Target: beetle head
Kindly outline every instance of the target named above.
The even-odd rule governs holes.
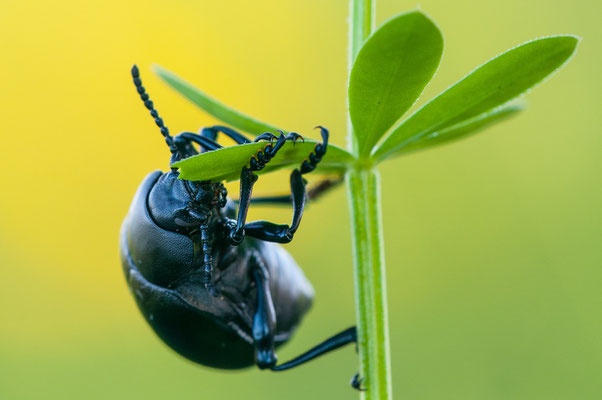
[[[150,213],[155,222],[162,228],[176,232],[195,233],[201,224],[206,223],[214,209],[225,206],[227,193],[222,184],[205,181],[200,182],[177,179],[179,174],[176,169],[172,168],[171,172],[167,173],[160,177],[149,194],[148,203]],[[130,72],[138,93],[145,106],[149,111],[164,138],[172,154],[170,164],[187,157],[198,153],[190,141],[177,139],[171,136],[168,129],[164,124],[148,95],[141,81],[138,68],[135,64]]]
[[[190,234],[197,232],[202,224],[207,222],[212,213],[225,206],[227,199],[227,192],[224,186],[220,183],[204,181],[198,182],[178,179],[179,172],[171,171],[162,175],[150,191],[148,199],[148,208],[154,221],[162,228],[176,232]]]

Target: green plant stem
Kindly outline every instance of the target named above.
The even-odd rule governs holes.
[[[362,392],[362,398],[368,400],[388,400],[392,398],[390,367],[390,359],[384,254],[384,244],[382,232],[382,225],[380,191],[380,177],[377,170],[364,160],[358,160],[357,165],[346,173],[346,185],[351,219],[354,271],[357,328],[360,365],[359,372],[362,385],[366,390]],[[349,71],[363,43],[373,31],[375,26],[375,0],[350,0],[349,37]],[[348,120],[348,147],[351,153],[358,156],[358,147],[354,137],[350,120]]]
[[[353,236],[352,240],[354,255],[354,276],[360,369],[360,376],[363,380],[362,386],[366,388],[363,398],[367,400],[387,400],[391,398],[390,360],[384,253],[380,192],[380,176],[375,169],[365,167],[350,170],[346,177]]]
[[[349,33],[348,72],[350,73],[355,58],[363,43],[375,29],[375,8],[376,0],[350,0]],[[348,117],[348,150],[353,154],[358,154],[357,144],[352,133],[352,127],[350,119]]]
[[[350,46],[349,59],[349,70],[357,54],[363,43],[374,30],[375,26],[375,0],[350,0],[350,15],[349,42]]]

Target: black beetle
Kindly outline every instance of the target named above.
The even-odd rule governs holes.
[[[252,189],[257,177],[255,173],[265,167],[288,139],[294,141],[304,138],[295,133],[275,135],[268,132],[259,136],[254,141],[267,141],[266,146],[251,159],[248,167],[242,167],[238,211],[235,202],[227,199],[227,191],[221,182],[179,180],[175,167],[168,172],[155,171],[146,177],[139,188],[121,228],[120,239],[121,259],[127,282],[144,317],[161,339],[176,352],[197,363],[216,368],[231,369],[244,368],[255,363],[259,368],[277,371],[288,369],[356,340],[356,327],[347,329],[285,364],[278,365],[274,349],[287,341],[312,303],[313,288],[293,259],[278,243],[290,243],[299,225],[307,198],[315,197],[336,183],[328,180],[308,192],[302,175],[313,171],[326,152],[329,133],[324,127],[319,127],[323,139],[297,170],[290,175],[291,195],[252,200],[273,203],[292,202],[293,216],[291,225],[279,225],[265,221],[246,222]],[[172,138],[142,85],[138,69],[134,66],[131,72],[138,93],[160,129],[171,152],[171,163],[204,151],[212,151],[221,147],[215,140],[219,132],[240,144],[252,142],[243,135],[227,127],[217,126],[202,129],[200,134],[184,132]]]

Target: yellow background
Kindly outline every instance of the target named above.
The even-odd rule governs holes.
[[[153,62],[165,66],[223,101],[268,122],[312,136],[314,124],[329,126],[334,144],[344,145],[346,68],[347,8],[346,1],[112,1],[3,1],[0,5],[0,115],[1,137],[0,178],[0,399],[205,399],[357,398],[347,382],[356,371],[354,352],[350,347],[299,369],[281,374],[251,370],[227,373],[194,365],[171,352],[155,337],[138,312],[123,280],[117,249],[118,229],[136,189],[146,172],[167,167],[169,155],[156,127],[137,97],[129,75],[130,66],[137,62],[150,95],[173,133],[215,123],[165,86],[149,70]],[[575,59],[555,77],[529,95],[530,109],[523,115],[466,141],[391,161],[382,166],[383,193],[394,390],[398,399],[602,399],[602,211],[600,105],[600,4],[593,1],[466,1],[422,0],[419,6],[437,21],[447,40],[442,66],[421,100],[421,104],[491,57],[526,40],[549,34],[574,33],[584,37]],[[290,344],[279,351],[284,360],[354,322],[349,226],[344,190],[340,189],[309,208],[294,242],[287,246],[316,287],[316,305]],[[380,0],[376,22],[413,7],[415,3]],[[285,174],[263,177],[257,191],[272,192],[288,186]],[[290,211],[262,209],[252,215],[287,221]]]

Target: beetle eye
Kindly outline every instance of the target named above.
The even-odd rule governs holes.
[[[200,221],[198,222],[203,222],[207,220],[207,216],[196,209],[194,208],[187,210],[189,215],[196,220]]]
[[[200,226],[201,222],[207,217],[191,208],[186,209],[182,209],[175,211],[173,219],[175,224],[180,227],[187,228],[191,228]]]

